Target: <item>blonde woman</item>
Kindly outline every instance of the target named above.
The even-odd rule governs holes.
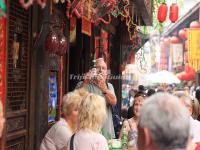
[[[70,142],[74,150],[108,150],[108,146],[107,141],[104,136],[100,134],[100,131],[103,124],[106,118],[106,107],[105,100],[103,97],[90,93],[82,100],[81,105],[79,112],[77,124],[77,128],[76,132],[73,137],[73,141],[71,137],[68,143],[67,150],[71,150],[70,147]]]
[[[63,118],[62,118],[55,124],[50,129],[45,136],[40,147],[40,150],[59,150],[62,148],[67,146],[67,143],[69,139],[74,132],[76,128],[77,122],[78,108],[82,99],[84,96],[84,95],[88,94],[85,90],[81,89],[80,90],[76,90],[73,92],[69,92],[68,94],[64,95],[62,104]]]

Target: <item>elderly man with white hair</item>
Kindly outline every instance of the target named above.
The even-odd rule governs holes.
[[[79,82],[77,86],[77,88],[83,87],[89,91],[91,93],[92,93],[96,94],[105,98],[105,100],[107,108],[107,118],[102,128],[102,132],[106,138],[111,138],[109,137],[115,138],[115,134],[112,116],[112,111],[111,107],[116,105],[117,101],[114,90],[113,85],[110,83],[108,83],[107,76],[107,65],[103,58],[100,58],[96,59],[96,76],[94,79],[92,71],[90,71],[86,74],[83,82]]]
[[[178,98],[169,94],[165,93],[158,93],[147,99],[146,100],[141,110],[139,122],[138,127],[138,149],[141,150],[186,150],[188,143],[190,133],[189,114],[186,108],[182,105],[181,104]]]
[[[177,93],[176,91],[174,95],[177,96],[183,105],[184,106],[185,106],[188,111],[190,115],[190,130],[191,138],[193,143],[199,143],[200,141],[200,123],[199,121],[192,118],[192,114],[193,110],[192,101],[191,97],[190,97],[183,92],[182,91],[178,91]]]

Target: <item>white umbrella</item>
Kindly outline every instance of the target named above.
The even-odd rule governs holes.
[[[170,72],[165,70],[161,70],[163,71],[158,72],[153,75],[151,75],[152,82],[154,83],[158,83],[163,84],[161,83],[165,84],[180,83],[180,81],[177,77],[177,76]]]

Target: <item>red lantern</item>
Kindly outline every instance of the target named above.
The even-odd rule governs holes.
[[[200,22],[196,21],[194,21],[190,23],[190,28],[200,28]]]
[[[164,43],[165,45],[169,45],[170,43],[170,39],[168,38],[164,38]]]
[[[170,41],[172,44],[176,44],[180,42],[178,37],[174,36],[172,36],[170,40]]]
[[[170,7],[170,16],[169,17],[172,23],[176,22],[178,18],[179,13],[179,9],[177,4],[175,3],[173,3]]]
[[[160,23],[164,22],[166,19],[168,8],[166,3],[162,3],[159,7],[158,9],[157,18]]]
[[[186,31],[186,29],[181,29],[179,32],[179,37],[184,40],[188,39],[187,38]]]

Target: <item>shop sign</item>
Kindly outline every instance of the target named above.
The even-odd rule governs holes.
[[[183,62],[183,44],[179,43],[175,44],[171,44],[170,47],[171,45],[172,54],[172,58],[173,66],[174,68],[180,66],[182,66]]]
[[[188,32],[189,37],[188,40],[189,47],[188,48],[188,57],[189,65],[197,71],[199,71],[200,69],[200,29],[196,28],[192,28],[194,29],[189,29]]]

